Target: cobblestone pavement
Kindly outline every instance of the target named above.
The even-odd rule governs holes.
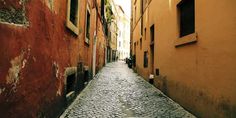
[[[119,118],[128,117],[134,117],[157,118],[196,118],[192,114],[185,110],[179,105],[166,96],[161,92],[153,86],[144,80],[130,69],[129,69],[125,63],[121,62],[115,62],[106,65],[96,76],[81,93],[75,100],[66,110],[59,118],[79,118],[83,117],[90,118],[110,118],[121,117]]]

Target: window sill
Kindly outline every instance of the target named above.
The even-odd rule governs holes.
[[[74,33],[78,36],[79,32],[78,28],[70,21],[67,20],[66,24],[67,28],[68,28]]]
[[[179,38],[175,41],[175,47],[184,46],[182,45],[191,44],[197,42],[197,33],[193,33],[191,34],[190,34],[186,36]]]

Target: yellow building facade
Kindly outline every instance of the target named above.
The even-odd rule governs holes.
[[[154,75],[154,85],[161,90],[175,101],[179,103],[188,110],[199,117],[208,118],[236,118],[236,45],[236,13],[235,0],[152,0],[132,0],[131,37],[131,55],[135,58],[134,69],[148,81],[150,75]]]

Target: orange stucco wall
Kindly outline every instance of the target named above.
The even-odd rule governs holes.
[[[166,76],[164,80],[159,77],[155,77],[156,84],[161,90],[165,90],[166,94],[168,95],[187,109],[198,116],[206,118],[220,118],[227,117],[231,118],[236,117],[236,62],[235,64],[236,56],[235,38],[236,36],[236,13],[235,15],[236,8],[234,5],[236,1],[232,0],[227,0],[223,1],[217,0],[195,0],[195,32],[197,35],[197,42],[177,47],[175,47],[175,42],[178,38],[179,31],[177,9],[176,5],[181,1],[179,0],[151,0],[150,4],[146,8],[142,16],[144,21],[144,28],[147,27],[146,40],[144,40],[144,35],[140,36],[140,20],[137,20],[136,25],[133,25],[133,44],[139,41],[141,36],[143,39],[143,45],[141,51],[138,44],[136,49],[137,72],[139,73],[147,79],[151,72],[150,67],[151,61],[149,57],[149,68],[143,68],[143,52],[147,50],[150,52],[150,28],[154,23],[155,29],[154,69],[159,68],[161,76]],[[139,8],[140,0],[137,0],[137,8]],[[140,17],[139,10],[135,16]],[[159,86],[158,82],[164,84],[164,86]]]

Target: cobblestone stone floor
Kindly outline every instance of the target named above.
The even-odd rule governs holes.
[[[166,96],[161,92],[153,86],[144,80],[130,69],[129,69],[125,63],[121,62],[115,62],[106,65],[96,76],[81,93],[75,100],[66,110],[60,117],[61,118],[112,118],[119,117],[117,118],[130,117],[134,117],[157,118],[196,118],[192,114],[185,110],[179,105]]]

